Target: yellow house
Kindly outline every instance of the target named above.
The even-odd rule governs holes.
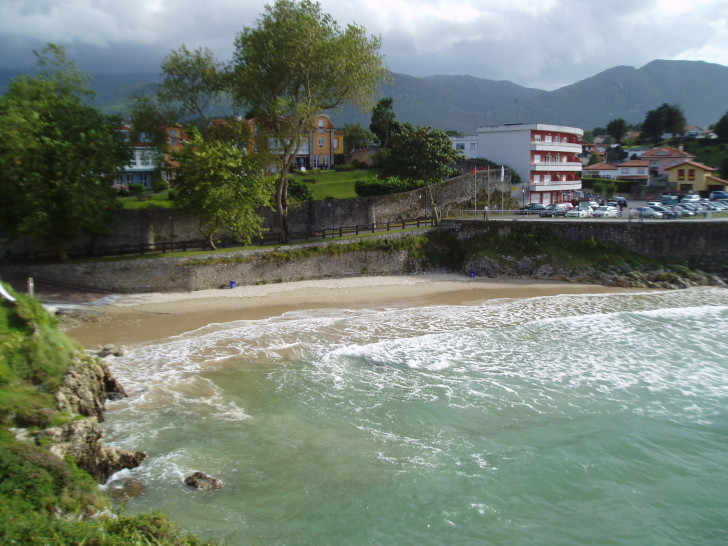
[[[712,174],[716,169],[694,161],[686,161],[679,164],[667,168],[668,180],[680,192],[690,192],[697,193],[702,192],[706,194],[711,191],[716,191],[720,190],[725,191],[728,186],[728,181],[718,178]]]
[[[294,162],[294,168],[299,168],[304,167],[310,169],[327,169],[333,167],[336,155],[340,155],[344,153],[344,131],[337,130],[330,118],[324,114],[319,114],[315,121],[315,127],[309,134],[308,142],[303,144],[299,150],[297,150]]]
[[[333,167],[335,163],[335,157],[344,153],[344,132],[336,129],[328,115],[320,114],[314,119],[314,127],[310,132],[294,155],[293,168],[299,169],[303,168],[310,169],[327,169]],[[239,131],[243,134],[250,133],[248,151],[251,154],[257,151],[258,141],[257,136],[260,130],[260,123],[255,119],[230,118],[211,120],[210,129],[223,134],[233,131]],[[275,149],[275,144],[270,141],[267,145]]]

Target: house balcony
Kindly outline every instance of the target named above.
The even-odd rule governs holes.
[[[583,150],[582,144],[578,143],[552,142],[543,142],[531,141],[531,151],[561,152],[581,154]]]
[[[548,171],[566,171],[570,172],[581,171],[584,165],[579,161],[569,162],[542,161],[540,162],[531,162],[531,170],[539,172]]]

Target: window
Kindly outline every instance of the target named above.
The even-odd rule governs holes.
[[[545,176],[544,174],[544,183],[550,183],[552,178],[550,174],[546,174]]]
[[[319,137],[318,143],[319,147],[323,147],[324,145],[324,139],[322,136],[320,139]]]
[[[538,143],[539,141],[540,143],[542,139],[542,135],[538,134],[536,134],[534,138],[534,141]]]
[[[695,179],[695,169],[689,169],[688,172],[688,180],[694,181]]]
[[[678,180],[685,180],[685,169],[678,169]]]
[[[539,174],[535,174],[533,177],[533,182],[536,183],[540,183],[541,181],[541,175]]]
[[[553,140],[551,135],[547,135],[546,138],[545,142],[547,143],[551,143],[552,141]]]
[[[319,155],[315,155],[314,158],[314,168],[320,168],[320,157]]]
[[[624,167],[620,169],[621,174],[628,174],[628,168],[624,168]]]
[[[473,142],[471,142],[470,145],[470,150],[473,151],[477,150],[477,143]]]
[[[465,147],[464,143],[457,143],[455,147],[456,150],[463,150],[464,152]]]
[[[541,161],[541,156],[540,154],[536,154],[535,156],[534,154],[534,158],[533,162],[536,163],[540,163]]]
[[[637,171],[637,173],[641,175],[645,174],[645,169],[643,168],[638,168]]]

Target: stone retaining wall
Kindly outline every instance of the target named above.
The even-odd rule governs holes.
[[[398,275],[419,271],[419,265],[410,259],[406,251],[394,251],[364,250],[338,254],[320,253],[288,260],[280,259],[273,261],[268,258],[269,250],[247,250],[177,258],[161,258],[145,260],[103,261],[98,262],[44,265],[2,266],[0,270],[14,276],[31,276],[38,280],[45,280],[76,287],[120,293],[167,292],[177,292],[226,287],[233,281],[240,285],[250,285],[336,277],[371,275]],[[408,233],[376,236],[382,240],[412,235]],[[305,249],[306,245],[293,247],[279,247],[276,252]],[[327,246],[345,244],[349,241],[327,242]]]
[[[673,258],[687,261],[689,267],[711,272],[725,273],[728,268],[728,222],[721,221],[685,220],[672,222],[650,221],[616,222],[604,221],[575,221],[555,219],[547,222],[511,221],[443,221],[441,227],[458,231],[461,237],[468,237],[484,230],[498,229],[500,233],[518,232],[527,232],[533,229],[547,229],[556,236],[574,240],[595,240],[620,247],[631,252],[655,258]]]

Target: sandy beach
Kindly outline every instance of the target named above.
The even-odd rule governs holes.
[[[339,308],[364,309],[403,308],[436,305],[469,305],[491,299],[510,298],[526,298],[551,295],[617,292],[625,289],[555,281],[471,279],[457,274],[341,278],[239,287],[232,289],[214,289],[185,293],[153,293],[126,295],[112,294],[92,303],[86,320],[66,322],[65,328],[68,334],[90,350],[105,345],[130,345],[158,340],[191,331],[209,324],[276,317],[290,311]]]

